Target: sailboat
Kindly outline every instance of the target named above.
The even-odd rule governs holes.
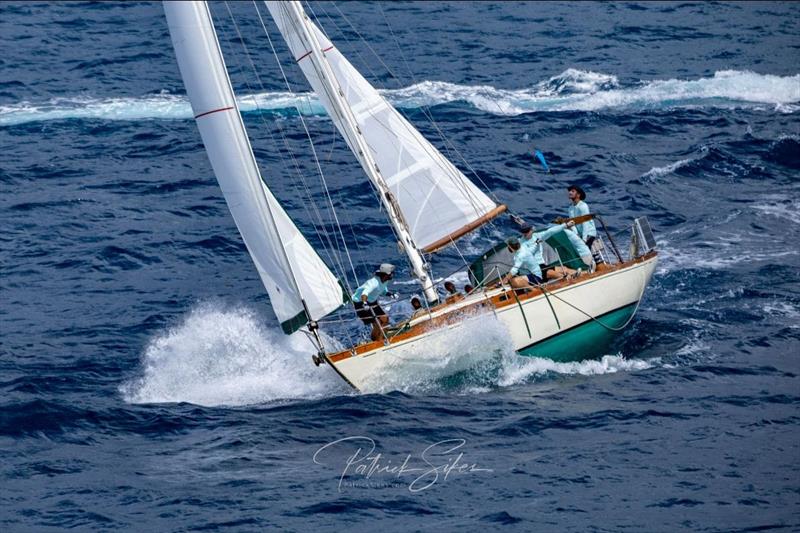
[[[285,212],[261,175],[239,110],[208,6],[199,0],[163,3],[177,60],[203,143],[229,208],[285,333],[303,330],[315,342],[314,364],[328,366],[355,389],[370,390],[390,372],[399,372],[424,360],[428,341],[442,332],[463,329],[472,317],[490,315],[504,325],[513,348],[520,354],[561,359],[581,357],[603,337],[622,329],[631,322],[658,262],[652,230],[644,217],[634,220],[626,258],[606,231],[609,246],[600,248],[606,259],[601,266],[574,279],[566,278],[520,291],[501,282],[511,265],[509,252],[502,242],[477,258],[465,269],[475,289],[457,298],[439,299],[429,261],[433,254],[496,219],[508,209],[479,188],[416,129],[349,62],[296,1],[268,1],[264,3],[298,65],[372,185],[427,304],[425,312],[385,330],[379,341],[358,341],[343,349],[329,350],[320,331],[322,319],[344,307],[351,307],[348,291]],[[577,252],[561,232],[546,241],[547,252],[554,264],[576,264]],[[449,371],[465,370],[456,364]]]

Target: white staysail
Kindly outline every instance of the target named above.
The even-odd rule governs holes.
[[[292,16],[292,4],[297,4],[296,10],[302,11],[297,2],[265,1],[266,5],[304,74],[353,152],[358,155],[359,148],[348,133],[348,126],[336,109],[329,91],[340,90],[354,117],[360,133],[365,138],[373,159],[385,184],[396,200],[416,247],[427,252],[435,251],[505,211],[505,205],[499,206],[480,190],[430,143],[371,86],[310,20],[305,20],[329,65],[336,80],[323,80],[308,58],[312,53],[304,43],[301,30]],[[359,157],[359,161],[365,165],[365,160]]]
[[[216,176],[233,217],[270,297],[271,304],[285,332],[291,333],[311,320],[318,320],[341,306],[344,299],[340,283],[302,235],[263,182],[239,112],[207,5],[200,1],[183,2],[164,2],[164,7],[179,66],[201,136]]]

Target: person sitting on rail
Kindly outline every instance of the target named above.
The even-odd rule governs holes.
[[[545,280],[550,279],[556,280],[575,274],[576,270],[561,266],[547,267],[545,263],[543,254],[544,250],[543,245],[546,240],[555,234],[573,227],[574,223],[570,223],[556,225],[542,231],[534,232],[530,225],[525,225],[520,229],[522,236],[520,240],[522,245],[528,248],[533,256],[543,274],[540,274]]]
[[[417,296],[411,297],[410,303],[413,309],[412,315],[411,316],[411,320],[426,313],[427,311],[422,305],[421,300]]]
[[[523,246],[516,237],[511,237],[505,241],[509,251],[514,253],[514,262],[512,268],[501,280],[502,285],[510,282],[511,287],[515,289],[522,289],[543,283],[541,268],[534,255],[527,246]]]
[[[445,302],[448,303],[452,303],[461,299],[463,299],[463,295],[459,293],[454,283],[448,280],[444,284],[444,288],[447,292]]]
[[[392,279],[395,266],[384,262],[370,279],[356,289],[351,299],[356,310],[357,316],[364,324],[372,326],[371,338],[374,342],[382,337],[384,327],[388,326],[389,318],[378,302],[378,298],[383,295],[393,295],[388,290],[388,283]]]

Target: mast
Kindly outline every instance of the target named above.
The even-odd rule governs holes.
[[[353,111],[347,101],[316,36],[309,26],[310,22],[299,1],[281,2],[285,13],[289,16],[296,32],[301,39],[326,91],[336,113],[339,117],[345,133],[350,139],[355,154],[370,180],[378,191],[381,202],[398,237],[398,243],[409,259],[414,274],[422,286],[426,299],[430,302],[438,301],[438,297],[433,287],[427,264],[412,237],[399,205],[388,187],[360,129]]]

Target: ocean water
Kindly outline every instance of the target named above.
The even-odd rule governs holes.
[[[366,395],[353,392],[328,368],[312,366],[308,340],[282,334],[208,163],[179,77],[162,8],[158,3],[24,3],[0,3],[0,317],[0,526],[4,531],[101,530],[475,531],[502,527],[520,531],[796,531],[800,529],[800,201],[800,5],[792,3],[312,3],[308,6],[340,49],[428,137],[517,213],[538,224],[565,213],[567,184],[582,184],[590,204],[616,231],[645,214],[655,229],[661,260],[636,319],[601,358],[565,364],[514,355],[501,326],[487,319],[463,337],[442,339],[430,349],[443,358],[474,357],[473,370],[440,379],[411,378]],[[318,198],[321,187],[302,126],[307,125],[348,236],[359,277],[381,260],[399,264],[396,288],[407,297],[415,290],[363,175],[294,65],[287,65],[288,90],[251,3],[217,3],[211,9],[257,156],[269,185],[313,243],[322,245],[307,193]],[[463,243],[461,253],[474,257],[509,230],[501,223]],[[459,268],[461,257],[452,249],[434,258],[435,273],[443,278]],[[536,148],[546,155],[553,172],[546,175],[531,155]],[[279,57],[287,53],[271,21],[266,22]]]

